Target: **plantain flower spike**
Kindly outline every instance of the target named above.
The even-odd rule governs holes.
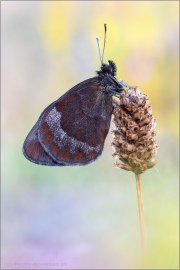
[[[112,146],[114,150],[113,156],[116,158],[115,167],[134,172],[136,174],[141,174],[147,170],[153,167],[156,163],[156,159],[155,157],[159,148],[156,142],[156,134],[154,130],[156,125],[156,120],[152,114],[152,108],[149,104],[149,100],[147,96],[141,92],[137,86],[130,86],[122,81],[124,89],[121,96],[113,100],[114,111],[113,114],[113,121],[115,126],[112,132],[113,138]]]

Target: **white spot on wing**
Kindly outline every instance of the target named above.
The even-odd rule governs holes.
[[[54,140],[58,145],[61,149],[62,148],[65,146],[69,146],[71,155],[72,154],[74,154],[76,150],[76,148],[82,149],[82,151],[86,154],[87,154],[92,151],[94,151],[99,152],[100,148],[100,144],[95,147],[93,147],[86,143],[84,143],[75,139],[75,138],[68,136],[66,132],[62,129],[60,124],[61,118],[61,113],[57,111],[55,107],[49,112],[45,120],[50,128],[54,136]]]

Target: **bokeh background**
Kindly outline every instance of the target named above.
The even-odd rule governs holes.
[[[179,194],[178,171],[179,127],[178,123],[179,117],[179,1],[173,1],[40,1],[1,1],[1,43],[2,139],[2,269],[156,269],[178,269],[179,261],[178,238],[179,209],[178,202]],[[96,37],[100,39],[102,48],[105,22],[108,27],[107,40],[104,60],[114,59],[118,67],[117,78],[121,78],[131,85],[138,85],[142,92],[149,96],[158,125],[156,129],[159,148],[157,166],[142,175],[142,184],[145,214],[147,245],[147,255],[144,266],[141,263],[141,244],[135,179],[133,173],[115,169],[113,163],[111,144],[112,138],[110,131],[107,138],[103,154],[96,162],[84,167],[48,167],[35,165],[24,158],[21,150],[24,139],[44,108],[76,84],[93,76],[100,66]]]

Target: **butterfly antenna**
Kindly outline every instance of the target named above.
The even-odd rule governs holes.
[[[99,39],[97,37],[96,39],[98,47],[98,48],[100,59],[101,65],[102,63],[102,58],[100,50]]]
[[[102,61],[101,61],[103,64],[103,59],[105,48],[106,41],[106,37],[107,27],[105,23],[104,26],[104,32],[105,30],[104,37],[104,44],[103,48]]]

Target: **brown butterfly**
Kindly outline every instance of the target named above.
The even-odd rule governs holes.
[[[26,138],[23,147],[23,154],[28,160],[37,164],[52,166],[63,166],[86,165],[96,160],[101,154],[103,150],[105,140],[109,130],[112,112],[113,111],[112,98],[113,95],[120,95],[123,89],[123,85],[115,78],[116,72],[116,66],[114,62],[109,60],[107,65],[103,63],[103,57],[100,56],[101,62],[101,66],[100,71],[97,71],[97,76],[86,80],[73,87],[62,96],[47,107],[41,114],[38,120],[29,133]],[[105,49],[106,28],[105,24],[105,30],[104,47]]]

